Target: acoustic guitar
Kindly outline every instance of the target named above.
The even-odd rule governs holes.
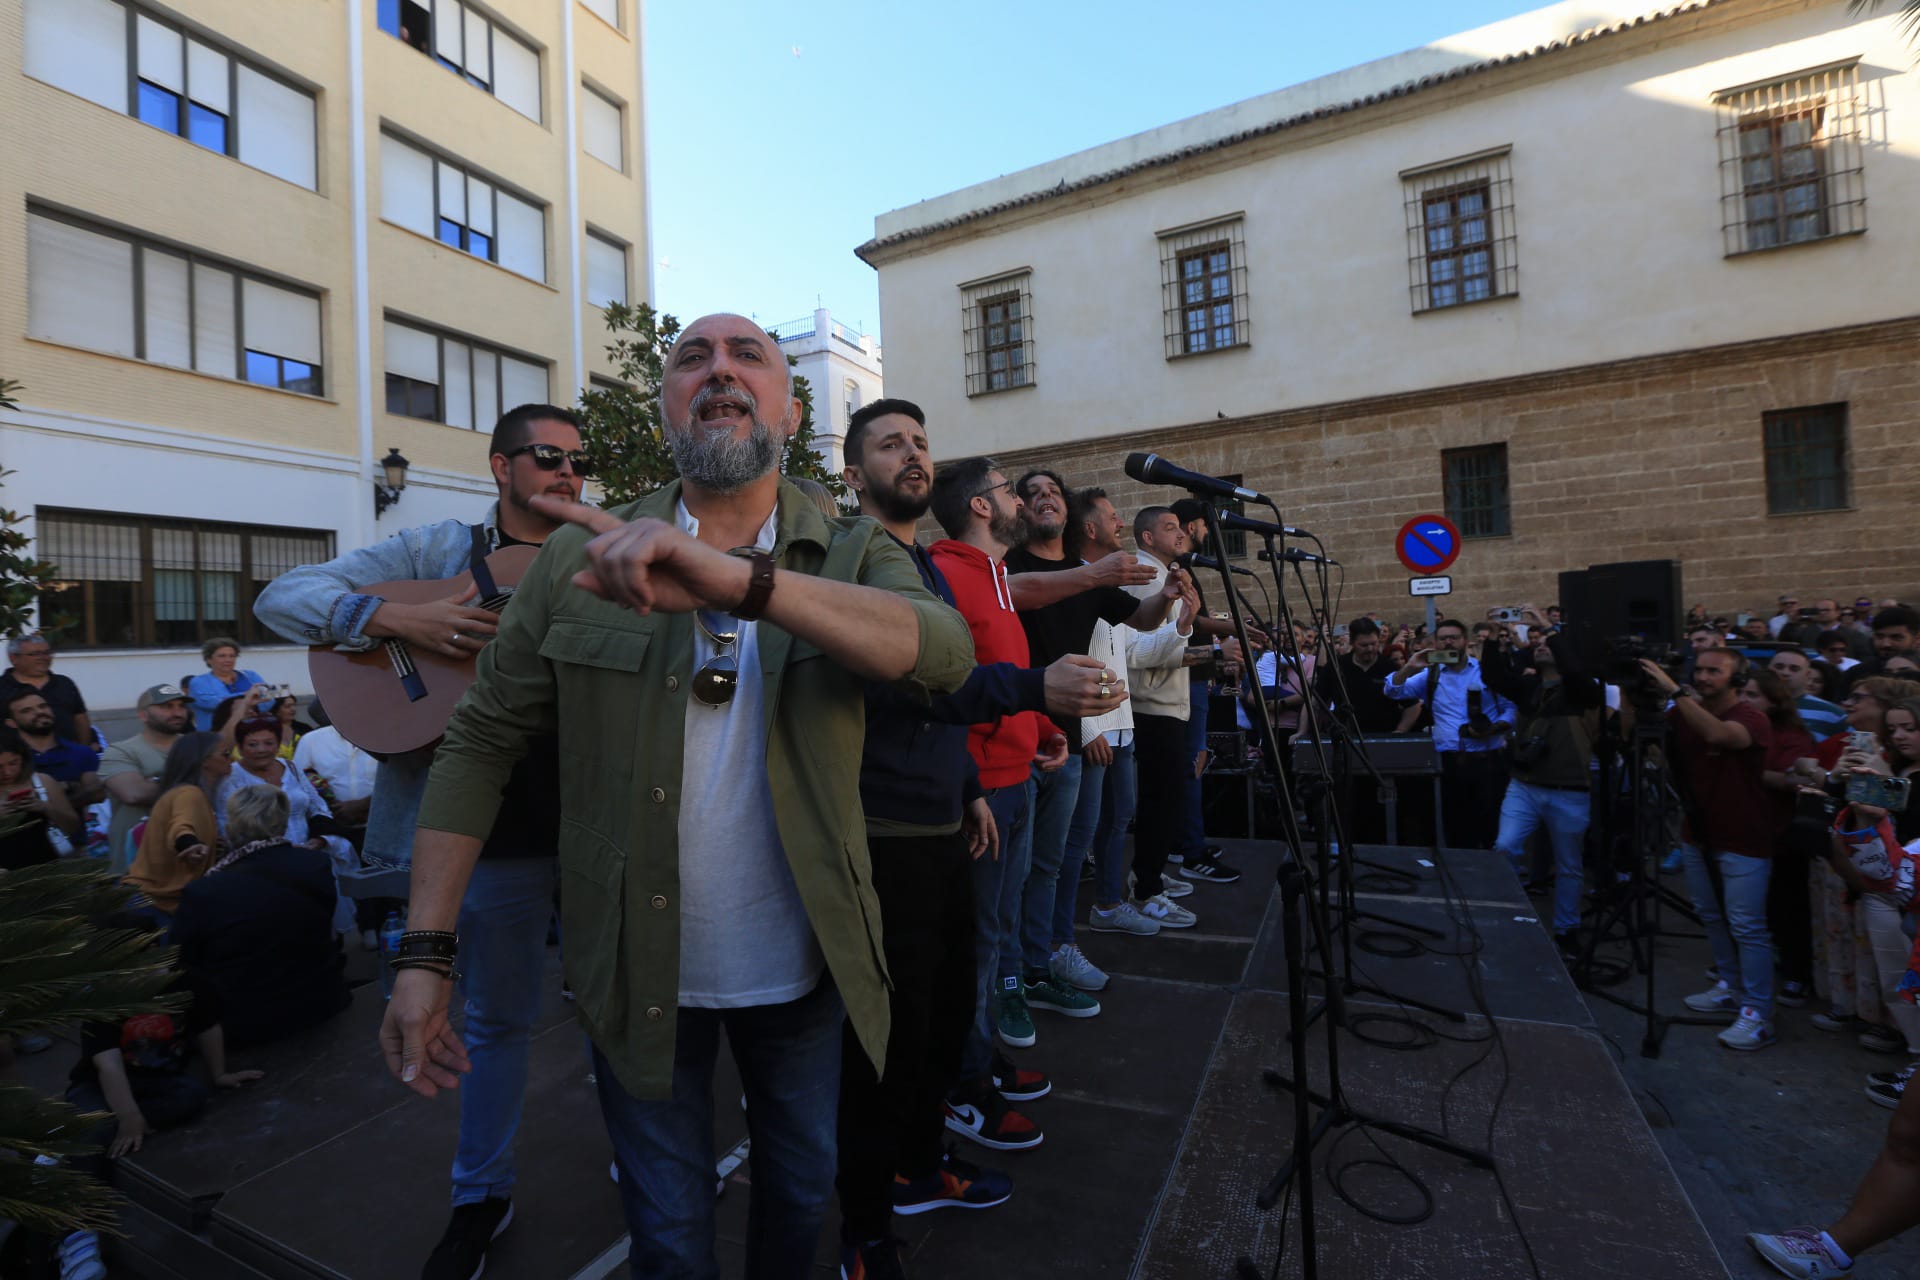
[[[309,670],[316,696],[343,737],[371,754],[383,757],[423,750],[436,744],[444,735],[456,703],[475,679],[477,654],[456,660],[434,652],[415,651],[403,640],[385,637],[372,649],[349,653],[325,645],[310,649]],[[483,561],[495,589],[471,605],[497,613],[504,608],[538,551],[537,546],[508,546],[495,551]],[[470,570],[444,580],[400,580],[363,587],[362,592],[396,603],[424,604],[472,589],[476,577]]]

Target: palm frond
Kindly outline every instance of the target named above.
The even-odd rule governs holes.
[[[1911,39],[1920,37],[1920,0],[1900,0],[1899,26]],[[1874,13],[1885,7],[1885,0],[1849,0],[1849,13],[1857,15]]]
[[[23,1226],[58,1237],[77,1229],[117,1232],[117,1196],[108,1185],[66,1164],[47,1166],[25,1159],[0,1161],[0,1217],[11,1219]]]

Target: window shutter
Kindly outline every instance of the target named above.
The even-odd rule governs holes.
[[[381,138],[381,213],[383,218],[426,236],[435,235],[433,157],[389,135],[383,134]]]
[[[549,399],[548,374],[546,367],[506,356],[500,356],[502,400],[509,409],[525,404],[545,404]]]
[[[234,276],[229,272],[195,263],[193,269],[195,344],[195,367],[198,371],[228,378],[237,377],[236,341],[238,332],[235,305]]]
[[[238,154],[240,161],[308,189],[316,189],[315,102],[310,96],[245,66],[238,67]]]
[[[127,356],[135,356],[133,288],[133,245],[39,215],[29,215],[28,330],[34,336]]]
[[[502,414],[499,381],[499,358],[490,351],[477,350],[472,353],[473,377],[473,412],[476,422],[482,424],[484,429],[490,430]]]
[[[497,193],[497,260],[499,265],[537,281],[545,281],[544,210],[503,191]]]
[[[433,30],[434,40],[434,53],[457,67],[462,65],[462,48],[464,13],[462,5],[456,0],[434,0]]]
[[[23,69],[30,76],[121,113],[129,111],[125,8],[111,0],[28,0],[25,7]]]
[[[440,384],[439,341],[435,335],[388,320],[384,329],[384,359],[386,372],[435,385]]]
[[[185,94],[183,37],[176,31],[140,14],[136,20],[137,40],[138,74],[140,78],[180,94]]]
[[[618,30],[620,26],[619,15],[619,0],[582,0],[583,5]]]
[[[437,181],[439,197],[439,216],[466,225],[467,221],[466,190],[464,176],[458,169],[441,162],[437,167]]]
[[[254,280],[243,281],[243,322],[246,348],[314,365],[322,365],[318,298]]]
[[[467,224],[471,230],[489,236],[494,235],[493,202],[493,188],[487,183],[469,176],[466,180]]]
[[[185,369],[191,367],[189,285],[189,266],[187,258],[144,247],[141,254],[142,268],[145,360]]]
[[[196,102],[223,115],[230,115],[229,59],[223,53],[199,42],[190,40],[187,47],[189,96]]]
[[[584,150],[615,169],[623,171],[622,114],[618,106],[594,91],[583,87],[581,97],[581,128]]]
[[[590,233],[586,238],[587,299],[590,304],[599,307],[627,301],[627,255],[624,247]]]
[[[489,24],[484,17],[469,9],[465,13],[465,37],[464,66],[468,72],[490,85],[492,81],[489,47]]]
[[[541,121],[540,62],[538,52],[496,26],[493,41],[494,67],[493,92],[498,99],[525,116],[537,122]]]
[[[471,429],[474,425],[473,417],[470,348],[467,344],[449,340],[443,344],[446,380],[444,400],[446,424]]]

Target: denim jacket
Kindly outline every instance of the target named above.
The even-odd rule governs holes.
[[[378,641],[364,634],[364,626],[384,600],[362,591],[365,586],[386,581],[445,579],[467,570],[472,552],[472,525],[458,520],[448,520],[403,531],[370,546],[346,552],[326,563],[295,568],[272,581],[254,602],[257,620],[291,642],[310,645],[332,644],[347,652],[371,649]],[[378,766],[364,843],[365,856],[372,862],[406,866],[410,861],[416,819],[426,784],[430,760],[422,753],[382,761]],[[489,548],[499,545],[498,502],[486,508],[485,527]]]

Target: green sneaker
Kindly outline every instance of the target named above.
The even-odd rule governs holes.
[[[1021,989],[1021,980],[1017,977],[1009,977],[1002,980],[1002,988],[997,997],[996,1012],[997,1031],[1001,1041],[1010,1047],[1024,1048],[1033,1046],[1037,1038],[1025,995]]]
[[[1057,982],[1049,976],[1030,981],[1025,986],[1026,1003],[1033,1008],[1051,1011],[1070,1017],[1081,1018],[1093,1017],[1101,1013],[1101,1004],[1093,996],[1070,985]]]

